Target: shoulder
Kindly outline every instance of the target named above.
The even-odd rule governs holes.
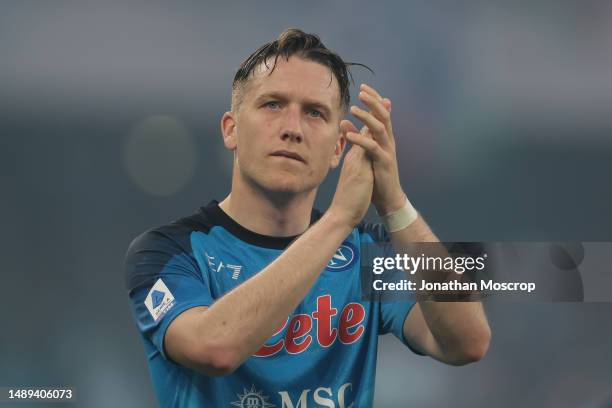
[[[207,234],[211,227],[204,212],[199,211],[191,215],[180,218],[166,224],[149,229],[134,238],[129,245],[125,254],[124,261],[126,285],[130,287],[135,287],[135,280],[139,282],[144,275],[149,276],[155,275],[171,262],[187,270],[197,270],[196,262],[193,256],[192,240],[191,236],[195,232],[200,231]]]
[[[208,220],[205,213],[198,211],[195,214],[177,219],[169,223],[149,229],[134,238],[129,245],[126,256],[126,261],[144,250],[163,251],[170,253],[187,252],[191,251],[190,235],[195,231],[199,231],[208,233],[212,225]]]

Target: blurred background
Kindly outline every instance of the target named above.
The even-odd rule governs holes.
[[[231,81],[240,63],[260,45],[276,38],[283,29],[294,26],[320,35],[325,44],[348,61],[364,63],[376,72],[354,68],[355,83],[368,82],[392,100],[402,182],[410,198],[442,240],[477,241],[611,241],[612,232],[612,2],[566,0],[525,2],[425,1],[379,2],[356,1],[175,3],[1,1],[0,5],[0,164],[3,173],[0,206],[3,217],[1,237],[0,386],[71,385],[77,387],[79,407],[156,406],[143,349],[131,316],[123,280],[123,258],[130,241],[144,230],[189,214],[213,198],[222,199],[229,191],[232,154],[223,149],[219,129],[220,116],[229,109]],[[381,337],[375,401],[376,407],[516,407],[603,407],[612,397],[612,303],[497,303],[486,305],[494,335],[488,356],[477,364],[456,369],[412,354],[391,336]],[[318,208],[326,209],[338,178],[335,171],[319,191]]]

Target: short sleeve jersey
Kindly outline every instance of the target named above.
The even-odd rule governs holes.
[[[284,251],[295,237],[272,237],[258,234],[244,228],[223,212],[215,200],[192,215],[144,232],[131,243],[126,256],[126,282],[131,309],[144,346],[154,390],[161,407],[230,407],[253,408],[278,407],[370,407],[373,400],[378,334],[392,333],[406,344],[403,334],[403,323],[414,302],[361,301],[359,252],[361,244],[388,240],[382,225],[362,223],[348,235],[304,299],[264,345],[231,374],[219,377],[208,376],[177,364],[168,357],[164,348],[164,336],[171,322],[181,313],[196,306],[210,306],[226,293],[262,270]],[[313,209],[311,223],[315,223],[321,214]]]

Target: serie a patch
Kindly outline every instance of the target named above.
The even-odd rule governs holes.
[[[161,278],[159,278],[152,287],[145,299],[144,303],[152,317],[156,322],[168,312],[175,304],[175,299],[170,291]]]

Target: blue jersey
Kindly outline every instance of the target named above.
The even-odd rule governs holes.
[[[164,336],[169,325],[180,313],[197,306],[210,306],[227,292],[259,272],[279,256],[295,237],[280,238],[261,235],[245,229],[221,210],[215,200],[193,215],[145,232],[132,242],[126,255],[126,282],[132,311],[143,342],[156,395],[161,407],[239,407],[243,408],[290,407],[370,407],[373,401],[378,335],[391,332],[405,343],[402,330],[404,321],[414,302],[361,301],[359,260],[361,244],[385,240],[387,236],[381,225],[361,224],[349,234],[301,303],[263,346],[229,376],[211,377],[181,366],[170,359],[164,349]],[[310,222],[315,222],[321,215],[314,209]]]

